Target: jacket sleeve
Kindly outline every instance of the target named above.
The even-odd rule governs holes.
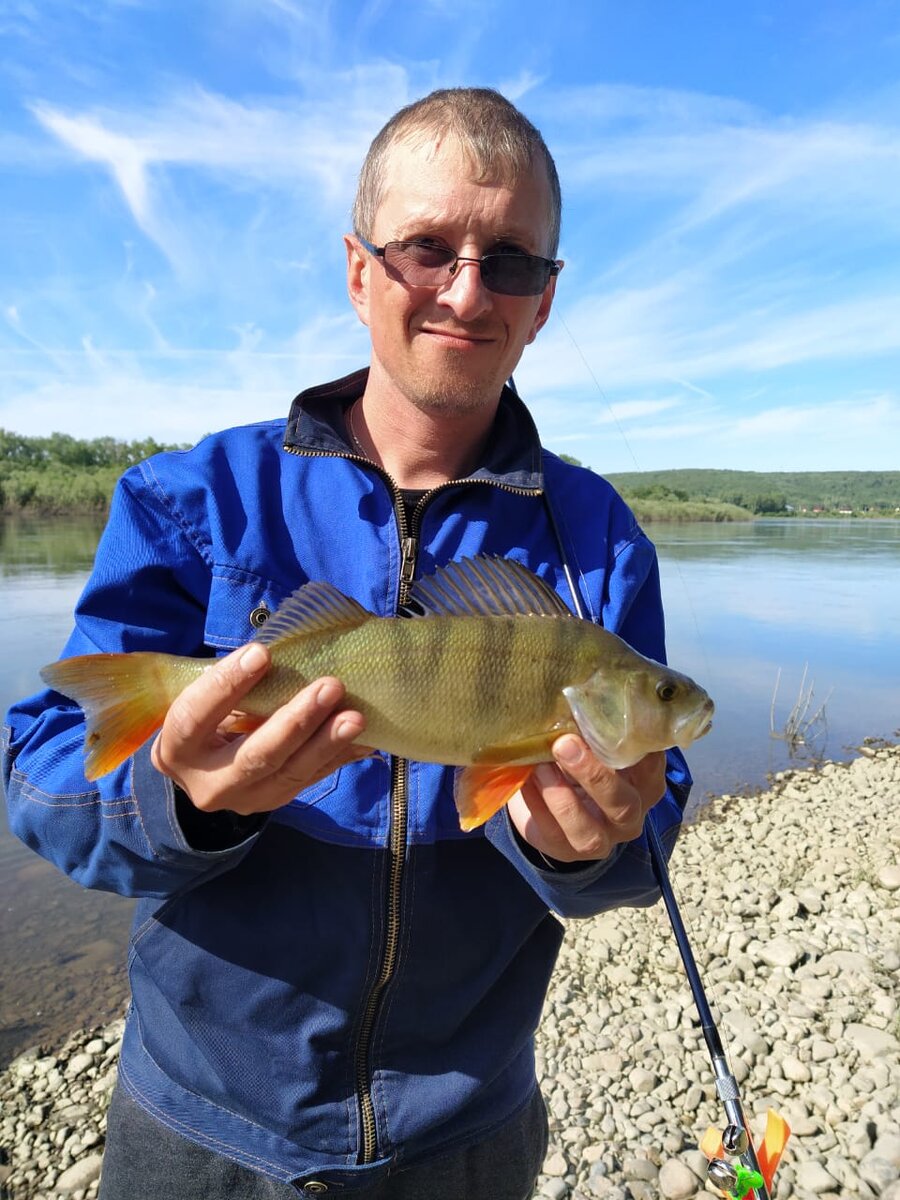
[[[202,878],[222,872],[239,860],[254,842],[259,823],[223,830],[221,816],[209,825],[209,837],[187,837],[179,813],[179,799],[172,782],[151,767],[149,743],[112,773],[90,784],[83,773],[84,717],[80,707],[54,691],[42,691],[11,707],[3,733],[2,766],[12,832],[82,885],[130,895],[166,897]],[[76,609],[75,627],[61,656],[151,649],[181,654],[204,654],[203,635],[211,572],[201,538],[169,512],[161,497],[145,487],[136,468],[122,477],[114,496],[109,521],[98,548],[94,569]]]
[[[587,917],[619,906],[645,906],[653,904],[661,895],[654,876],[646,832],[636,840],[616,846],[608,859],[557,870],[524,847],[504,808],[485,825],[486,836],[515,866],[552,910],[566,917]],[[602,624],[646,656],[665,663],[665,636],[657,558],[654,547],[631,520],[631,535],[620,542],[608,571],[602,615]],[[676,748],[667,753],[667,791],[648,816],[653,821],[667,856],[671,854],[681,823],[692,782],[684,757]]]

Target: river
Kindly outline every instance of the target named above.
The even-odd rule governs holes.
[[[743,524],[655,525],[648,530],[659,548],[671,664],[702,682],[718,704],[713,730],[689,755],[696,781],[693,805],[708,802],[710,797],[763,785],[771,772],[821,756],[846,759],[867,738],[895,739],[900,723],[900,520],[764,520]],[[123,969],[132,902],[104,894],[84,892],[8,834],[4,810],[0,819],[0,961],[4,966],[0,1003],[0,1065],[33,1042],[59,1039],[76,1026],[102,1022],[121,1013],[128,993]],[[69,630],[72,610],[90,566],[101,523],[82,517],[50,520],[8,519],[0,523],[0,655],[4,664],[0,687],[1,708],[38,687],[38,667],[58,656]],[[789,744],[784,735],[792,718],[802,741]]]

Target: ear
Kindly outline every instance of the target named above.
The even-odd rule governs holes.
[[[548,318],[552,307],[558,276],[552,276],[541,296],[540,301],[531,329],[527,338],[526,344],[532,343]],[[560,260],[560,270],[564,265]]]
[[[359,244],[356,238],[351,235],[345,235],[344,240],[347,256],[347,285],[349,297],[362,323],[369,326],[369,303],[368,284],[370,264],[370,257]]]

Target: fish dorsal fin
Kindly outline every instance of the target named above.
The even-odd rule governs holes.
[[[501,616],[518,615],[564,617],[575,619],[563,601],[551,587],[530,570],[516,561],[492,556],[479,556],[450,563],[436,570],[434,574],[415,583],[407,611],[412,616]]]
[[[323,581],[310,581],[296,590],[283,602],[255,636],[254,640],[267,645],[292,637],[358,627],[372,616],[361,604],[346,596],[331,584]]]

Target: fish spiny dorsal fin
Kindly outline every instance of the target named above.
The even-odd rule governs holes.
[[[415,583],[407,612],[413,616],[503,616],[516,615],[564,617],[575,619],[563,601],[551,587],[526,567],[516,561],[497,557],[479,556],[450,563],[436,570],[434,574]]]
[[[332,585],[323,581],[312,581],[303,585],[284,600],[252,640],[271,645],[283,639],[310,634],[358,627],[373,616],[362,605],[345,595]]]

